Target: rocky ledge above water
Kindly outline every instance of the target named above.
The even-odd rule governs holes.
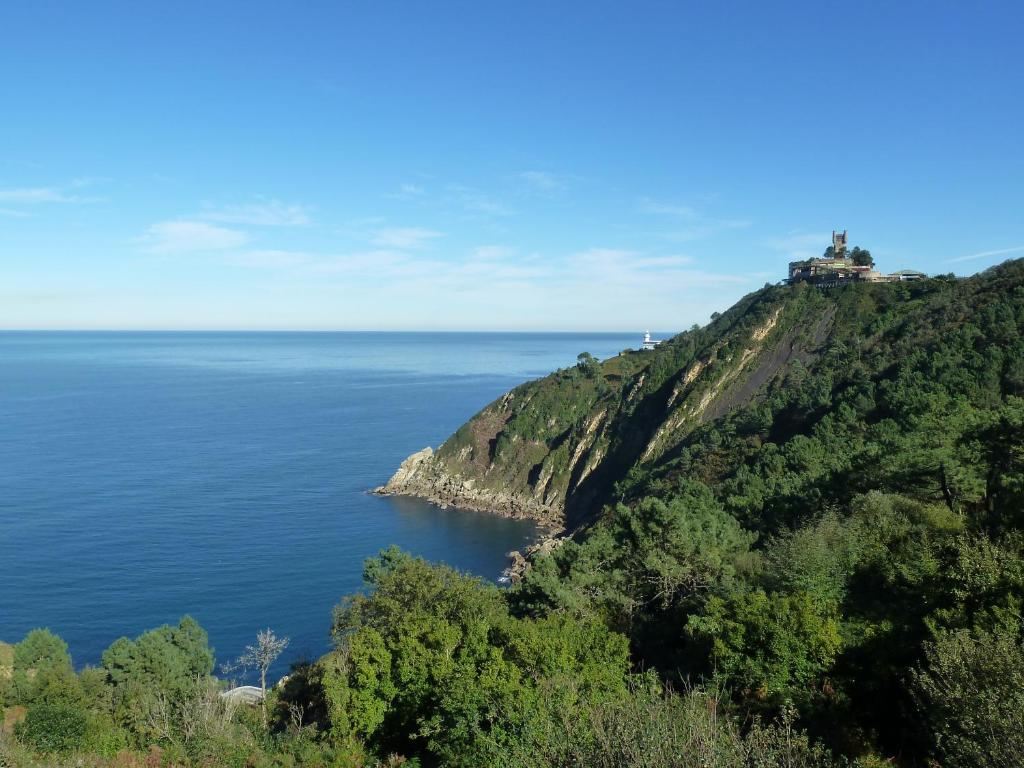
[[[544,504],[531,497],[483,486],[476,479],[450,474],[438,460],[432,448],[428,447],[407,457],[385,486],[377,487],[373,492],[382,495],[400,495],[421,498],[444,507],[450,506],[473,511],[485,512],[516,519],[532,519],[550,531],[561,530],[564,526],[563,511]]]

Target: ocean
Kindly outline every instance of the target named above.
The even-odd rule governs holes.
[[[507,564],[506,553],[529,543],[537,534],[534,524],[433,506],[415,499],[374,497],[366,491],[385,482],[405,456],[428,445],[435,447],[487,403],[521,382],[570,365],[583,350],[603,359],[640,342],[634,334],[2,332],[0,336],[0,640],[16,642],[34,627],[48,627],[68,643],[76,666],[95,665],[110,642],[191,615],[207,630],[219,664],[234,659],[263,627],[291,639],[273,674],[283,674],[292,661],[319,656],[330,648],[331,609],[342,596],[362,588],[363,560],[391,545],[496,581]]]

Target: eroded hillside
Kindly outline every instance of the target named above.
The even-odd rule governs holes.
[[[759,454],[786,446],[797,437],[813,435],[820,422],[842,418],[843,394],[862,386],[891,386],[902,377],[926,376],[929,351],[938,339],[957,333],[972,318],[984,324],[998,323],[987,315],[1002,311],[994,306],[1021,291],[1023,267],[1018,260],[970,279],[939,278],[913,283],[855,285],[822,290],[807,285],[769,286],[749,295],[705,327],[683,332],[652,351],[627,351],[602,363],[585,359],[579,365],[521,385],[483,409],[434,452],[424,451],[409,458],[382,491],[426,497],[438,502],[575,527],[593,517],[610,500],[638,495],[645,486],[685,472],[713,485],[742,492],[744,471],[755,465]],[[1007,354],[1006,375],[1013,379],[1024,355],[999,349],[998,340],[987,339],[989,354]],[[725,434],[738,454],[716,458],[715,442]],[[863,414],[869,423],[885,413]],[[830,461],[826,455],[820,462],[824,473]]]
[[[831,337],[837,310],[837,298],[804,286],[765,288],[745,298],[705,328],[695,328],[670,339],[652,351],[627,351],[602,363],[582,363],[520,386],[483,409],[445,442],[436,453],[425,450],[411,457],[384,488],[386,492],[422,496],[442,503],[574,525],[586,519],[600,499],[636,464],[653,464],[679,446],[696,427],[759,398],[781,383],[794,366],[811,367]]]

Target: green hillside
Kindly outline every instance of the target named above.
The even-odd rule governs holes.
[[[592,519],[611,498],[635,498],[649,492],[670,493],[674,477],[704,480],[742,522],[759,530],[866,489],[898,486],[930,498],[945,492],[953,505],[977,503],[983,492],[974,478],[940,474],[959,430],[1024,390],[1024,348],[1015,332],[1021,298],[1022,264],[1012,262],[966,281],[945,278],[909,283],[865,284],[822,290],[804,284],[767,287],[746,297],[706,327],[682,333],[649,352],[629,351],[601,363],[584,359],[579,365],[518,387],[474,416],[410,476],[394,478],[388,489],[476,507],[495,501],[501,511],[567,519],[570,528]],[[938,441],[924,450],[921,441]]]

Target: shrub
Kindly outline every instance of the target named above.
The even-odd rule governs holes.
[[[63,752],[81,748],[85,744],[88,726],[88,714],[80,708],[66,704],[41,704],[30,708],[24,721],[16,726],[15,733],[18,738],[37,749],[48,752]]]
[[[1005,629],[992,632],[960,630],[947,633],[927,645],[927,665],[914,674],[912,689],[924,719],[929,723],[937,752],[945,764],[971,768],[1019,766],[1024,749],[1024,650],[1010,631]]]

